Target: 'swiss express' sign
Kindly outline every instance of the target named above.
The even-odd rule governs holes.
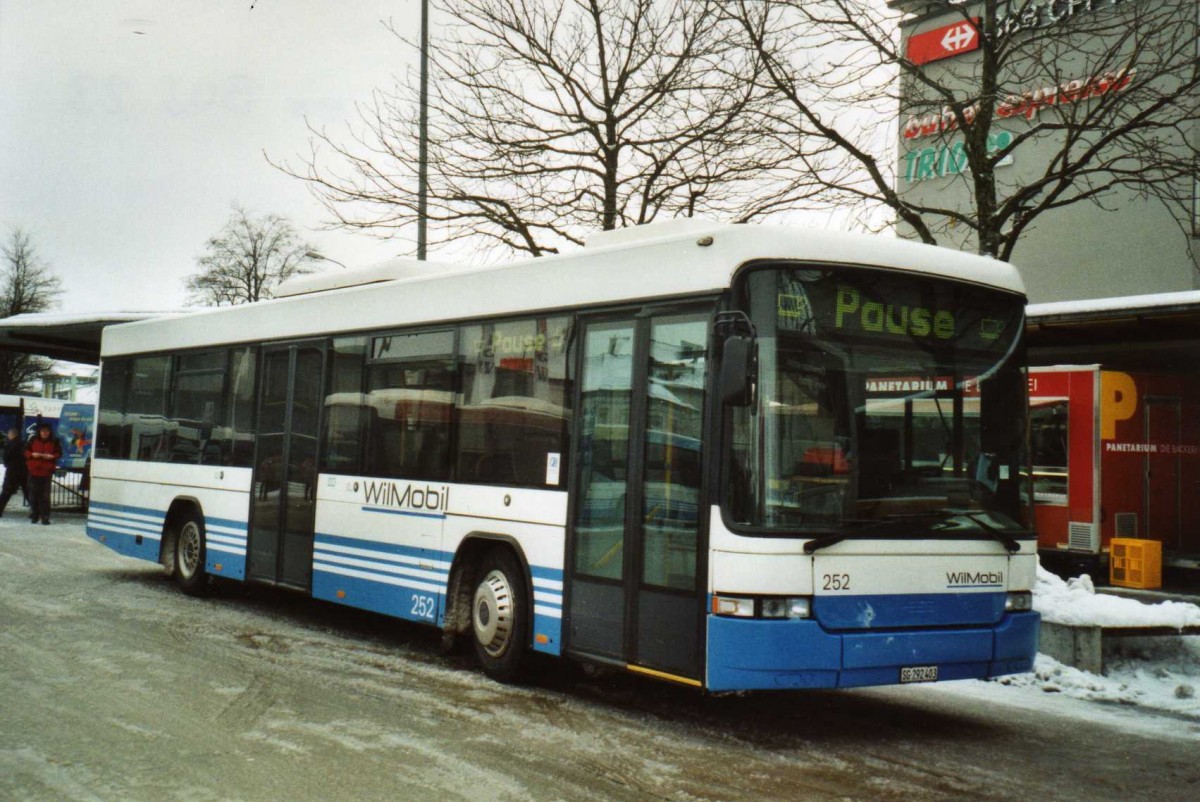
[[[1047,86],[1008,96],[995,107],[996,116],[1001,119],[1018,118],[1033,120],[1041,111],[1055,106],[1072,104],[1124,91],[1136,77],[1136,69],[1122,69],[1086,78],[1071,80],[1056,86]],[[945,107],[939,112],[908,118],[902,129],[903,139],[913,140],[959,129],[959,120],[951,108]],[[968,126],[973,123],[979,112],[978,103],[963,109],[962,116]]]

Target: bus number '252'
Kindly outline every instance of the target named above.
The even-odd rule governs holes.
[[[413,617],[421,619],[430,620],[434,618],[436,607],[436,602],[433,597],[419,594],[412,594],[412,607],[410,613]]]
[[[849,591],[851,588],[849,574],[824,574],[822,589],[836,591]]]

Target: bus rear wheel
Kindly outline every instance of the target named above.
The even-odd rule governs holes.
[[[205,533],[203,519],[197,512],[189,512],[180,518],[175,525],[174,539],[175,563],[174,578],[177,585],[185,594],[196,596],[205,595],[209,588],[209,578],[205,571],[206,552]]]
[[[497,681],[510,682],[517,674],[526,650],[528,612],[524,576],[519,563],[510,550],[499,548],[491,551],[482,562],[472,603],[472,625],[476,654],[486,674]]]

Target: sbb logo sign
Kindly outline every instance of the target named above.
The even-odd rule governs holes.
[[[907,58],[915,64],[919,65],[973,51],[979,49],[980,39],[978,29],[979,18],[964,20],[910,37],[907,46]]]

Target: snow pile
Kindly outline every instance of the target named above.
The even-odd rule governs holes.
[[[1062,695],[1083,700],[1136,706],[1169,712],[1184,718],[1200,720],[1200,637],[1188,637],[1176,639],[1150,638],[1132,639],[1117,652],[1106,657],[1106,674],[1101,676],[1067,666],[1045,655],[1038,654],[1032,673],[1002,677],[992,681],[997,684],[1034,692]]]
[[[1039,566],[1034,595],[1034,609],[1040,612],[1044,621],[1060,624],[1118,627],[1140,627],[1167,626],[1177,628],[1188,626],[1200,626],[1200,606],[1182,602],[1166,601],[1156,604],[1147,604],[1137,600],[1105,594],[1096,594],[1090,577],[1085,575],[1065,581]]]
[[[1038,654],[1032,673],[995,678],[990,684],[1017,689],[1023,694],[1054,694],[1077,699],[1147,708],[1166,712],[1190,720],[1200,720],[1200,636],[1119,638],[1104,642],[1104,676],[1093,674],[1063,664],[1045,654]],[[1039,567],[1033,605],[1046,622],[1068,625],[1116,627],[1182,627],[1200,625],[1200,606],[1171,600],[1153,604],[1107,594],[1097,594],[1089,575],[1065,580]]]

